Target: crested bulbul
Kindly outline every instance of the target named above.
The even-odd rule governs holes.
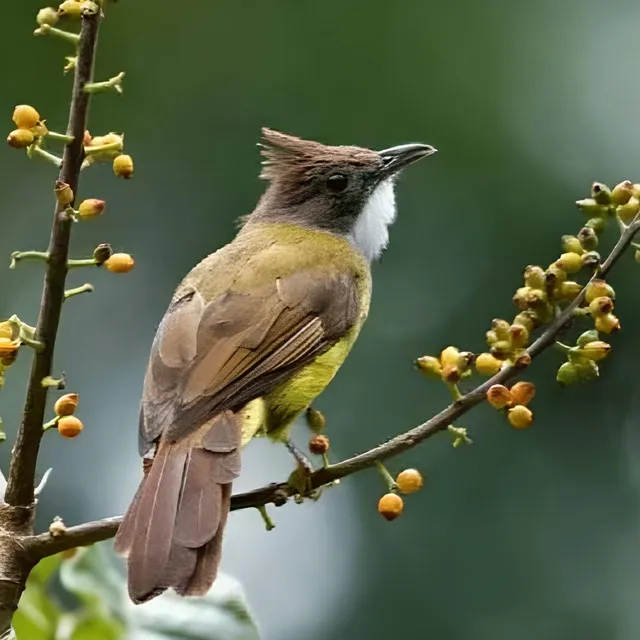
[[[261,176],[270,183],[253,212],[244,219],[235,240],[202,260],[178,286],[153,342],[143,390],[139,424],[139,454],[153,460],[126,514],[116,537],[116,550],[128,556],[129,597],[137,604],[148,600],[170,587],[182,595],[202,595],[211,587],[218,570],[224,526],[229,512],[232,482],[240,473],[240,449],[255,436],[263,433],[275,440],[286,440],[293,421],[326,387],[346,358],[367,315],[371,296],[370,263],[381,255],[388,242],[388,226],[395,220],[394,180],[402,168],[436,151],[425,144],[406,144],[378,152],[353,146],[327,146],[264,128],[261,154],[265,157]]]

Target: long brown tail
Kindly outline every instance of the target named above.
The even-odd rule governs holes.
[[[232,481],[238,476],[240,469],[239,438],[240,428],[238,416],[229,412],[216,418],[204,438],[196,444],[183,442],[169,443],[161,441],[150,470],[142,482],[123,520],[115,540],[116,551],[128,556],[128,577],[129,595],[134,603],[141,603],[151,599],[170,587],[182,595],[202,595],[208,591],[216,577],[221,557],[222,537],[230,507]]]

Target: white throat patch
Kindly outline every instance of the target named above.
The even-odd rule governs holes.
[[[388,244],[389,236],[388,228],[394,221],[396,217],[396,208],[393,179],[387,179],[376,187],[372,193],[355,223],[351,236],[353,243],[369,261],[377,260]]]

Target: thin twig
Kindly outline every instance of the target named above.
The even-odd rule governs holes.
[[[344,461],[315,471],[309,478],[309,492],[331,482],[372,466],[378,461],[394,456],[415,446],[424,440],[448,428],[451,423],[477,405],[484,401],[488,389],[495,384],[502,384],[514,377],[523,369],[523,365],[510,365],[485,382],[461,397],[429,420],[381,445]],[[25,538],[23,542],[36,558],[42,558],[74,547],[87,545],[114,537],[123,517],[112,517],[105,519],[69,527],[64,535],[54,538],[48,533]],[[295,489],[285,482],[271,484],[249,492],[232,496],[231,510],[260,507],[270,503],[281,504],[296,493]],[[526,351],[532,360],[553,344],[559,332],[572,321],[574,312],[584,300],[586,290],[585,286],[581,292],[545,330]],[[592,279],[605,277],[640,230],[640,218],[629,225]]]
[[[46,270],[35,340],[44,344],[43,350],[35,355],[32,365],[23,415],[11,462],[5,499],[9,505],[27,507],[34,503],[34,482],[48,388],[40,383],[51,374],[55,343],[64,296],[70,233],[72,223],[68,216],[62,215],[63,207],[56,205],[48,250],[49,257]],[[74,139],[65,147],[59,180],[68,184],[76,194],[81,166],[84,158],[83,141],[87,120],[90,95],[84,91],[85,84],[92,81],[94,62],[101,14],[95,4],[96,11],[86,12],[83,17],[78,50],[78,58],[66,135]]]

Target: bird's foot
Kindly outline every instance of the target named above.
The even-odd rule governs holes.
[[[289,440],[286,440],[285,445],[295,459],[297,464],[296,468],[290,475],[287,482],[296,492],[295,501],[299,503],[306,497],[317,500],[321,493],[321,489],[313,489],[311,482],[311,476],[314,472],[314,468],[308,457],[297,447]]]

